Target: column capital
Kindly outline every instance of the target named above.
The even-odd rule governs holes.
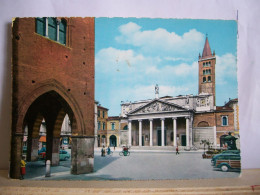
[[[164,121],[166,119],[164,118],[160,118],[161,121]]]
[[[142,122],[142,119],[140,119],[137,121]]]
[[[128,119],[128,122],[132,122],[132,119]]]
[[[190,116],[185,116],[185,119],[190,119]]]
[[[172,117],[173,120],[177,120],[177,117]]]
[[[153,119],[149,119],[149,121],[153,121]]]

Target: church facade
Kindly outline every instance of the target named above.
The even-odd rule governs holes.
[[[198,95],[186,95],[174,97],[171,96],[159,97],[159,88],[157,84],[155,87],[155,98],[153,99],[133,102],[125,102],[121,104],[121,123],[127,124],[128,128],[127,136],[121,139],[122,142],[126,143],[130,146],[182,146],[188,148],[193,146],[200,147],[201,140],[209,140],[215,147],[223,145],[225,136],[230,132],[235,134],[235,123],[234,110],[229,104],[222,106],[216,106],[215,81],[215,66],[216,62],[215,51],[212,54],[208,39],[207,37],[206,39],[202,55],[199,55],[198,66],[199,66]]]

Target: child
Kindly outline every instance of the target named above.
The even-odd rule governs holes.
[[[21,170],[20,168],[21,172],[21,179],[24,179],[24,175],[26,174],[26,165],[25,158],[26,157],[22,156],[21,163]]]

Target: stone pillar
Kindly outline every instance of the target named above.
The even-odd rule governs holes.
[[[57,26],[56,25],[57,29],[57,41],[59,41],[59,28],[60,20],[58,19],[56,20]]]
[[[150,121],[150,146],[153,146],[153,119],[148,120]]]
[[[97,148],[98,146],[98,136],[97,135],[93,136],[95,137],[94,140],[94,147]]]
[[[20,168],[22,153],[22,152],[23,134],[14,134],[13,136],[12,134],[11,149],[11,153],[10,170],[10,178],[17,179],[19,179],[21,175],[20,174]]]
[[[190,135],[189,139],[190,141],[189,142],[189,146],[193,146],[193,142],[194,144],[193,139],[193,133],[192,124],[191,126],[193,119],[193,117],[190,117],[189,124],[189,137]]]
[[[106,142],[106,146],[107,148],[110,144],[110,138],[108,134],[107,133]]]
[[[121,144],[121,124],[119,121],[118,134],[118,139],[117,146],[115,147],[119,147]]]
[[[215,134],[217,134],[216,130],[216,126],[213,127],[214,139],[214,144],[215,148],[217,144],[217,135]]]
[[[162,118],[161,119],[161,146],[164,146],[165,145],[164,140],[165,140],[164,137],[165,137],[164,134],[164,120],[166,119]]]
[[[189,147],[190,146],[189,141],[189,117],[185,117],[186,119],[186,147]]]
[[[72,139],[71,161],[71,174],[76,174],[74,175],[81,174],[89,173],[93,172],[94,168],[94,137],[82,136],[73,136]]]
[[[27,148],[26,157],[26,161],[30,162],[31,161],[31,157],[32,145],[32,138],[30,134],[30,137],[28,133],[27,140]]]
[[[120,139],[121,133],[121,131],[119,129],[118,136],[118,141],[116,147],[119,147],[121,144],[120,145],[121,141],[121,137]]]
[[[132,144],[132,137],[131,133],[132,129],[132,123],[130,119],[128,122],[128,132],[129,130],[128,134],[129,132],[128,141],[128,145],[131,146]]]
[[[176,140],[177,134],[177,128],[176,121],[177,123],[177,118],[173,118],[173,142],[174,144],[172,145],[177,146],[177,138]]]
[[[48,17],[45,18],[46,23],[45,28],[45,36],[48,37]]]
[[[38,149],[39,145],[39,138],[32,138],[31,147],[31,161],[37,161],[38,159],[38,151],[39,147]]]
[[[139,122],[139,146],[142,146],[142,120],[138,120]]]
[[[59,165],[59,154],[60,144],[60,140],[59,136],[57,139],[57,137],[53,137],[52,142],[52,156],[51,165],[55,166]]]

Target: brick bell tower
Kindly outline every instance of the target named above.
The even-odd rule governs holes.
[[[199,58],[198,62],[199,66],[199,94],[202,93],[206,93],[213,94],[214,98],[214,107],[216,103],[215,90],[215,66],[216,62],[215,51],[212,53],[211,54],[211,49],[209,43],[207,35],[206,37],[204,48],[203,50],[202,57],[199,53]]]

